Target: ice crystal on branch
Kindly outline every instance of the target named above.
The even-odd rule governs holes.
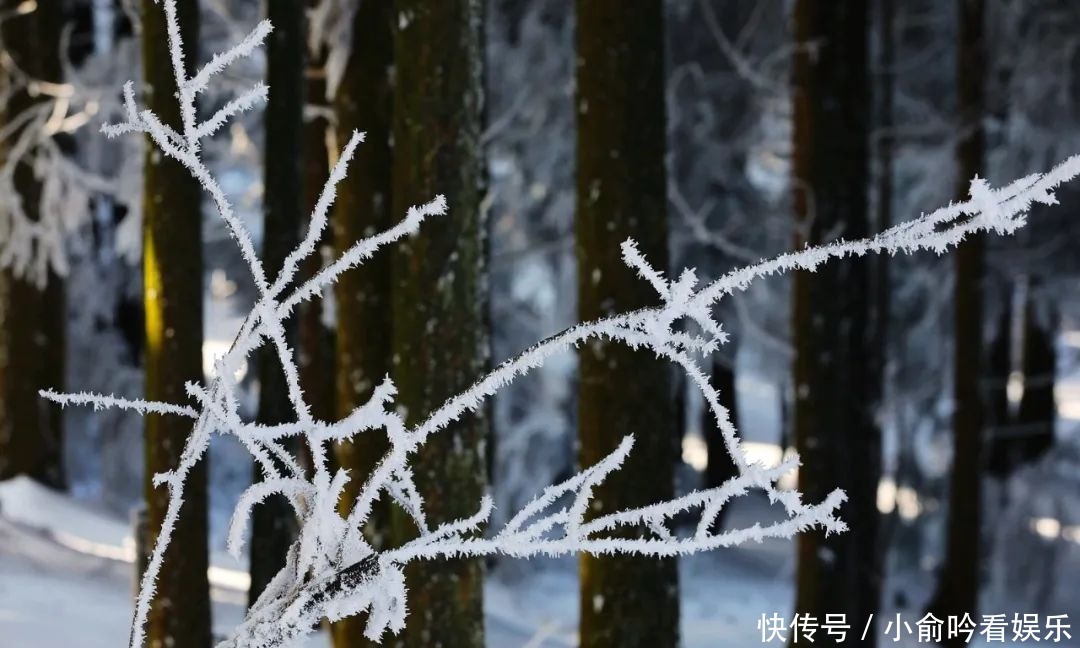
[[[182,133],[172,129],[151,111],[137,109],[132,83],[124,87],[127,121],[104,128],[108,136],[143,132],[201,182],[232,233],[259,292],[229,351],[216,361],[216,379],[207,385],[188,383],[189,404],[132,401],[101,395],[41,393],[55,403],[125,408],[140,412],[189,417],[194,424],[177,468],[154,476],[155,486],[168,488],[169,505],[137,598],[130,648],[144,643],[144,626],[165,550],[170,541],[190,470],[204,457],[212,432],[238,437],[259,464],[266,478],[243,493],[231,519],[228,549],[238,556],[252,507],[273,493],[288,497],[299,521],[299,534],[280,570],[223,646],[256,647],[284,645],[312,631],[318,621],[368,613],[366,635],[374,641],[404,628],[408,597],[402,568],[411,561],[497,554],[518,557],[580,553],[669,556],[693,553],[819,528],[830,534],[846,529],[835,514],[845,495],[835,490],[821,502],[804,502],[798,492],[779,488],[779,478],[799,465],[796,457],[774,468],[748,463],[732,423],[700,366],[727,338],[713,308],[723,297],[745,289],[756,278],[797,269],[812,270],[831,259],[860,254],[947,250],[972,232],[992,230],[1006,235],[1022,225],[1032,202],[1054,203],[1053,188],[1080,173],[1080,158],[1072,158],[1048,173],[1032,175],[995,191],[979,178],[972,182],[972,199],[898,225],[874,237],[807,248],[735,270],[702,287],[691,269],[672,281],[647,261],[631,239],[622,244],[623,260],[658,292],[660,305],[580,324],[541,342],[500,365],[411,428],[394,408],[395,387],[388,376],[375,390],[370,400],[339,421],[316,420],[304,399],[292,350],[287,345],[283,324],[298,304],[318,296],[344,272],[418,229],[424,220],[447,212],[443,197],[411,209],[400,224],[360,241],[304,284],[294,285],[297,268],[313,252],[324,229],[336,186],[363,137],[355,133],[332,171],[313,212],[305,238],[288,257],[271,285],[250,237],[200,155],[200,141],[266,97],[266,86],[257,85],[202,122],[197,119],[195,98],[218,73],[262,44],[272,27],[264,21],[235,47],[218,55],[191,79],[185,75],[174,0],[164,0],[171,56],[183,118]],[[493,510],[492,499],[483,497],[472,516],[434,526],[426,517],[424,503],[416,488],[410,458],[429,437],[470,412],[514,379],[542,365],[551,356],[597,338],[608,338],[674,362],[700,391],[720,429],[739,474],[722,485],[663,502],[586,519],[594,488],[620,467],[634,445],[629,436],[607,457],[560,484],[549,486],[500,528],[481,533]],[[266,426],[241,418],[234,371],[261,345],[271,345],[281,364],[295,421]],[[415,522],[420,535],[404,545],[376,551],[361,533],[375,502],[386,495]],[[386,434],[390,447],[368,476],[332,470],[327,459],[328,445],[361,434]],[[787,511],[780,521],[721,531],[716,528],[717,515],[728,502],[752,490],[761,491]],[[304,441],[314,462],[311,475],[282,443],[291,436]],[[337,507],[350,478],[363,481],[347,516]],[[676,528],[672,519],[690,513],[698,520],[689,532]]]

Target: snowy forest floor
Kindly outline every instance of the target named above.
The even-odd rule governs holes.
[[[127,522],[107,513],[89,510],[86,504],[49,491],[22,477],[0,484],[0,642],[5,648],[79,646],[86,648],[114,647],[125,642],[133,595],[132,546]],[[792,559],[791,543],[776,541],[682,560],[681,567],[683,601],[682,637],[685,648],[725,645],[762,645],[757,623],[763,613],[790,616]],[[517,563],[496,568],[486,587],[488,645],[496,648],[526,646],[533,648],[576,645],[577,587],[573,561],[549,561],[538,568]],[[214,554],[211,576],[215,629],[221,634],[241,619],[248,578],[243,567],[224,554]],[[763,515],[763,503],[750,503],[730,513],[737,518]],[[303,648],[329,645],[324,633],[307,640]],[[1067,571],[1080,574],[1080,566],[1072,559]],[[905,610],[903,618],[914,624],[916,613]],[[915,645],[914,640],[893,642],[891,637],[881,643]]]

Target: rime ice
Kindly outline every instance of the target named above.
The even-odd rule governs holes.
[[[705,551],[820,528],[830,534],[847,528],[835,515],[845,496],[837,489],[820,502],[803,502],[800,493],[778,487],[779,479],[798,465],[797,457],[770,469],[747,461],[734,427],[700,364],[728,339],[712,308],[724,297],[745,290],[756,278],[797,269],[812,270],[828,260],[853,255],[931,250],[941,254],[971,233],[992,230],[1005,235],[1022,226],[1032,202],[1054,203],[1053,189],[1080,173],[1080,158],[1071,158],[1048,173],[1031,175],[996,191],[976,177],[970,199],[893,227],[870,239],[837,242],[794,252],[736,270],[703,287],[689,268],[672,280],[648,263],[631,239],[622,244],[623,261],[659,294],[662,305],[583,323],[541,342],[494,369],[468,389],[451,398],[414,427],[407,427],[394,399],[396,390],[389,376],[377,386],[371,399],[339,421],[316,421],[304,399],[291,349],[287,346],[282,323],[301,302],[320,296],[328,285],[384,247],[415,232],[425,219],[447,212],[443,196],[411,209],[399,225],[361,240],[307,282],[293,286],[298,266],[316,250],[336,188],[363,137],[354,133],[331,172],[313,212],[307,234],[270,284],[248,233],[200,154],[200,142],[266,99],[267,88],[260,83],[236,97],[205,121],[198,122],[194,101],[216,75],[263,44],[272,28],[265,20],[233,48],[218,54],[189,80],[186,75],[174,0],[164,0],[172,65],[178,83],[183,133],[169,128],[152,111],[137,109],[132,83],[123,87],[127,121],[104,128],[106,134],[147,133],[161,152],[179,161],[201,182],[233,236],[259,293],[229,351],[215,363],[217,378],[208,385],[187,384],[191,405],[136,401],[93,394],[41,394],[60,405],[77,404],[188,417],[195,422],[177,469],[154,476],[154,484],[169,489],[169,507],[140,587],[129,647],[140,647],[155,582],[177,518],[189,470],[203,458],[212,432],[236,436],[256,459],[267,478],[243,493],[230,524],[229,549],[238,556],[251,507],[275,492],[285,495],[294,507],[301,529],[284,565],[222,647],[280,646],[311,632],[317,622],[369,612],[366,634],[372,641],[403,629],[409,600],[402,569],[411,561],[498,554],[519,557],[580,553],[673,556]],[[480,406],[514,379],[541,366],[553,354],[602,337],[657,355],[679,366],[699,391],[716,419],[739,474],[718,487],[663,502],[585,520],[595,487],[621,466],[634,444],[628,435],[611,454],[562,483],[548,487],[499,528],[479,533],[494,511],[490,496],[480,499],[472,516],[435,526],[429,524],[413,478],[410,456],[431,436]],[[278,425],[263,425],[241,419],[234,375],[251,353],[266,343],[272,346],[283,368],[295,421]],[[375,501],[386,494],[420,529],[419,537],[399,547],[376,551],[360,533]],[[329,471],[327,445],[360,434],[387,434],[390,448],[369,476]],[[714,529],[718,514],[728,502],[753,490],[761,491],[787,511],[781,521],[722,531]],[[314,474],[307,474],[281,443],[286,437],[301,437],[313,456]],[[341,516],[337,505],[346,484],[353,479],[364,482],[348,516]],[[674,527],[674,517],[692,511],[696,523],[687,532]],[[633,538],[622,532],[629,528],[640,531]]]

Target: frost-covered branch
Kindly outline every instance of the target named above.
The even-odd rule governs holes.
[[[9,268],[14,275],[43,288],[51,271],[62,277],[69,273],[66,240],[87,218],[91,196],[118,193],[116,182],[81,167],[61,146],[56,136],[73,134],[107,109],[108,102],[100,89],[86,83],[66,58],[71,29],[62,31],[56,51],[45,55],[57,57],[65,82],[37,78],[6,53],[0,59],[0,72],[6,79],[0,99],[9,111],[27,102],[18,101],[19,94],[33,98],[19,113],[8,115],[0,131],[0,145],[5,150],[0,166],[0,268]],[[32,205],[27,203],[26,188],[16,182],[16,172],[20,167],[29,168],[39,189]],[[23,13],[15,12],[0,16],[0,21],[25,20]],[[49,11],[45,7],[32,10]]]
[[[129,399],[121,398],[89,392],[67,393],[59,393],[51,389],[41,391],[41,396],[63,407],[70,405],[88,405],[97,410],[105,408],[112,408],[131,411],[145,415],[149,414],[176,415],[194,419],[198,418],[198,413],[193,407],[139,399]]]
[[[721,299],[746,289],[754,279],[798,269],[811,271],[828,260],[853,255],[931,250],[940,253],[977,231],[1011,232],[1022,225],[1032,202],[1053,203],[1053,189],[1080,173],[1080,158],[1071,158],[1048,173],[1033,175],[996,190],[975,178],[970,199],[894,227],[870,239],[834,242],[751,264],[700,287],[693,269],[670,279],[643,256],[633,240],[622,242],[623,261],[658,293],[659,305],[573,326],[501,364],[410,428],[394,407],[395,387],[388,376],[365,403],[337,422],[313,418],[300,387],[296,364],[282,325],[298,304],[317,297],[344,272],[419,229],[424,220],[447,212],[443,196],[409,210],[400,224],[358,242],[313,277],[292,288],[298,267],[314,252],[334,197],[334,187],[343,178],[362,136],[355,133],[332,171],[311,216],[308,232],[270,284],[250,237],[200,155],[200,140],[263,99],[266,89],[258,86],[206,121],[198,122],[194,101],[215,76],[262,44],[272,28],[265,21],[233,48],[218,55],[192,79],[186,78],[178,29],[168,29],[171,57],[179,88],[183,133],[169,128],[153,112],[138,109],[132,84],[125,85],[126,121],[104,128],[106,134],[144,133],[202,183],[231,232],[259,292],[230,349],[215,362],[217,378],[208,385],[188,384],[189,405],[130,401],[92,394],[41,393],[56,403],[128,408],[145,413],[176,414],[196,419],[177,468],[154,476],[154,484],[168,488],[169,504],[140,588],[130,641],[131,648],[141,647],[156,579],[177,518],[189,471],[205,456],[212,431],[237,437],[261,465],[266,478],[243,493],[230,522],[229,550],[239,556],[252,507],[273,493],[286,495],[295,510],[300,530],[282,568],[223,646],[278,646],[311,632],[317,622],[368,612],[366,635],[374,640],[404,627],[408,600],[402,568],[410,562],[456,556],[505,555],[519,557],[581,553],[671,556],[705,551],[819,528],[830,534],[847,528],[835,515],[845,496],[838,489],[819,502],[803,502],[800,493],[778,487],[781,476],[797,467],[797,457],[774,468],[748,463],[730,418],[702,367],[727,337],[714,308]],[[427,518],[409,461],[429,437],[483,405],[496,392],[556,354],[602,337],[674,362],[701,393],[720,430],[739,474],[718,487],[637,508],[589,518],[594,489],[622,465],[634,445],[630,436],[601,461],[558,485],[550,486],[485,537],[482,532],[494,509],[490,497],[480,499],[472,516],[435,525]],[[263,344],[274,350],[284,374],[295,420],[267,426],[242,419],[234,372]],[[361,533],[377,501],[386,495],[416,523],[418,537],[400,546],[376,550]],[[369,475],[355,475],[329,466],[326,444],[370,433],[385,435],[390,445]],[[769,524],[720,531],[715,523],[724,505],[752,490],[760,491],[784,508],[785,516]],[[304,439],[314,463],[308,475],[281,442],[289,436]],[[350,479],[362,482],[347,515],[338,506]],[[174,22],[175,0],[163,0],[167,19]],[[674,524],[689,515],[695,522],[689,530]]]

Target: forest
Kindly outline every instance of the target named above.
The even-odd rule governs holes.
[[[259,648],[701,647],[765,645],[1080,645],[1080,425],[1080,221],[1080,4],[1069,0],[0,0],[0,647]]]

